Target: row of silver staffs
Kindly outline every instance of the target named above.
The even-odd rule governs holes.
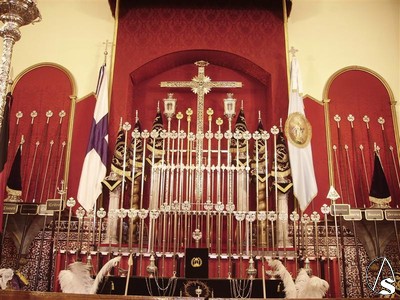
[[[211,203],[209,200],[203,203],[205,210],[190,210],[191,205],[188,201],[184,201],[181,205],[175,200],[172,205],[163,204],[159,210],[155,209],[151,210],[145,209],[127,209],[123,208],[115,209],[111,209],[108,213],[108,218],[126,218],[124,217],[145,219],[149,216],[154,219],[158,218],[160,214],[182,214],[198,216],[215,215],[221,214],[223,217],[231,213],[240,220],[246,220],[252,222],[256,220],[261,221],[268,220],[272,221],[281,220],[286,220],[307,222],[319,222],[321,216],[315,211],[309,216],[305,213],[300,216],[295,210],[289,215],[286,213],[271,211],[235,211],[235,205],[232,203],[224,204],[220,202],[215,204]],[[325,204],[320,208],[323,215],[329,214],[334,217],[344,217],[345,220],[356,221],[363,219],[363,212],[365,215],[365,219],[373,221],[376,220],[400,221],[400,208],[386,208],[382,209],[372,208],[354,209],[348,204],[333,204],[329,206]],[[4,202],[3,214],[8,215],[16,214],[21,209],[21,214],[50,216],[60,208],[60,199],[49,199],[46,204],[15,203],[9,202]],[[87,220],[95,218],[102,219],[106,217],[107,213],[104,208],[99,208],[95,214],[93,210],[85,211],[81,206],[75,212],[77,219],[82,219],[86,216]],[[75,199],[71,197],[65,202],[70,209],[76,205]],[[22,207],[35,205],[35,212],[29,207],[25,214],[22,210]]]
[[[141,233],[139,238],[140,252],[146,252],[147,248],[143,243],[145,237],[143,234],[143,219],[150,218],[150,226],[156,226],[153,222],[157,219],[165,221],[164,217],[177,215],[192,216],[198,217],[203,216],[194,227],[191,229],[185,228],[185,238],[177,237],[176,227],[174,230],[175,237],[173,243],[171,236],[164,231],[158,243],[153,237],[148,236],[149,241],[148,248],[149,252],[158,251],[167,252],[174,247],[174,252],[178,252],[181,247],[177,244],[181,244],[185,247],[191,247],[201,239],[201,231],[206,227],[205,223],[204,216],[210,217],[207,221],[215,222],[219,237],[210,238],[209,227],[206,233],[208,245],[212,248],[216,247],[217,253],[221,253],[222,245],[220,240],[221,236],[231,235],[233,231],[243,238],[244,243],[240,242],[235,248],[240,253],[252,255],[253,247],[251,225],[253,222],[257,221],[269,223],[271,227],[271,245],[273,253],[279,248],[294,247],[297,241],[293,240],[293,245],[288,235],[289,229],[287,226],[289,219],[293,224],[293,238],[296,239],[295,234],[309,236],[313,234],[308,227],[311,222],[316,228],[321,218],[320,214],[315,211],[309,215],[305,213],[300,215],[294,210],[288,217],[288,213],[277,213],[273,211],[268,212],[264,211],[257,212],[253,211],[246,212],[238,211],[189,211],[172,211],[168,209],[161,210],[131,209],[124,209],[110,210],[108,224],[111,228],[118,217],[122,225],[124,218],[128,216],[132,222],[134,218],[138,217],[141,221],[140,228]],[[354,214],[350,208],[349,214],[344,215],[346,204],[333,204],[333,211],[337,210],[338,216],[349,217],[352,221],[360,219],[354,218]],[[387,220],[394,221],[400,220],[400,209],[386,209],[386,213]],[[230,225],[224,223],[223,219],[212,219],[216,216],[232,216],[237,223],[231,223],[227,233],[223,233],[220,227],[226,227]],[[108,232],[102,242],[100,232],[98,236],[98,245],[111,243],[111,231],[107,228]],[[327,220],[327,214],[335,215],[330,207],[324,204],[321,209],[325,220]],[[82,226],[82,221],[86,212],[80,207],[77,211],[77,215],[80,221],[78,227],[78,233]],[[365,209],[366,217],[371,211],[376,220],[381,220],[375,214],[384,210],[376,209]],[[97,211],[97,215],[100,220],[106,216],[106,212],[102,208]],[[89,219],[89,223],[93,224],[94,215],[93,211],[89,211],[87,215]],[[119,243],[120,250],[122,246],[121,234],[118,242],[116,239],[112,244]],[[161,241],[165,242],[168,239],[168,246],[158,245]],[[258,252],[260,248],[260,242],[256,242],[257,246],[254,250]],[[328,233],[327,223],[325,222],[325,235],[329,234]],[[158,234],[149,228],[148,234]],[[198,236],[196,241],[196,231],[200,231]],[[308,228],[305,232],[300,226]],[[95,230],[93,225],[89,225],[87,228],[91,226],[93,231]],[[269,244],[269,237],[267,237],[267,248]],[[318,239],[318,235],[315,231],[315,238]],[[277,232],[274,235],[274,225]],[[267,232],[268,228],[264,229],[264,234]],[[279,226],[279,224],[286,224],[286,226]],[[201,244],[204,245],[204,236]],[[188,222],[184,224],[191,227]],[[263,240],[259,236],[258,241]],[[133,247],[131,241],[129,247]],[[232,240],[227,242],[232,244]],[[191,235],[193,240],[188,237]],[[362,211],[356,208],[356,211]],[[122,232],[120,227],[119,232]],[[301,226],[298,222],[301,222]],[[193,234],[191,234],[193,228]]]
[[[102,207],[96,212],[100,220],[100,226],[95,226],[93,221],[94,215],[92,210],[87,215],[89,220],[85,227],[83,221],[85,212],[81,207],[77,211],[79,220],[77,237],[70,236],[71,223],[68,221],[68,234],[65,248],[60,245],[56,246],[61,251],[63,247],[66,254],[82,254],[82,243],[86,243],[90,250],[90,245],[97,245],[95,253],[103,253],[104,249],[108,249],[108,253],[112,253],[114,248],[118,246],[118,253],[125,251],[143,253],[159,253],[164,256],[172,253],[176,254],[183,253],[187,247],[206,247],[221,259],[225,252],[227,256],[250,257],[262,255],[269,255],[286,259],[297,255],[291,249],[304,249],[303,256],[308,257],[331,257],[336,255],[331,252],[327,239],[329,234],[327,219],[327,214],[332,214],[332,209],[324,204],[321,209],[324,216],[325,229],[317,230],[321,215],[315,211],[309,215],[304,213],[300,216],[296,211],[291,213],[288,221],[288,215],[284,213],[251,211],[247,212],[234,211],[230,212],[190,211],[185,212],[185,216],[206,216],[225,215],[226,222],[225,226],[222,218],[211,217],[208,221],[215,222],[216,232],[210,235],[210,227],[206,228],[204,217],[195,227],[186,222],[183,231],[184,237],[174,228],[174,233],[165,231],[166,226],[165,217],[174,215],[170,211],[165,210],[161,212],[157,210],[133,209],[119,209],[112,211],[107,222],[107,232],[103,237],[100,231],[101,221],[107,214]],[[135,242],[129,241],[128,247],[122,244],[122,229],[123,220],[127,215],[132,222],[127,226],[132,226],[133,218],[140,217],[138,225],[139,239]],[[259,231],[251,228],[256,220],[264,223],[267,227],[261,230],[261,235],[265,235],[266,239],[258,235]],[[120,218],[121,227],[115,234],[115,239],[112,243],[111,227],[118,222],[114,218]],[[346,205],[342,204],[333,204],[334,210],[342,214]],[[147,237],[143,233],[145,226],[144,219],[150,217]],[[390,209],[391,216],[400,216],[400,209]],[[157,227],[157,223],[153,223],[158,217],[159,221],[158,226],[162,226],[157,233],[150,226]],[[383,212],[379,209],[366,209],[364,213],[373,212]],[[229,216],[233,217],[235,221],[228,225]],[[86,239],[83,234],[84,226],[87,232]],[[325,237],[325,244],[318,241]],[[201,236],[204,229],[208,230],[205,235]],[[256,240],[252,239],[254,232],[257,236]],[[226,232],[220,229],[226,227]],[[292,232],[291,237],[288,232]],[[89,249],[87,253],[92,253]]]
[[[248,140],[252,139],[257,140],[263,139],[264,140],[269,140],[270,134],[266,131],[261,131],[263,132],[255,131],[253,134],[248,131],[240,132],[242,131],[237,130],[233,132],[228,130],[223,133],[219,130],[214,134],[210,130],[205,133],[200,132],[196,134],[192,132],[187,133],[183,130],[179,130],[179,134],[176,130],[168,131],[164,129],[160,131],[156,130],[153,130],[150,132],[146,129],[140,132],[136,129],[134,129],[131,134],[133,138],[137,139],[142,138],[146,139],[150,137],[154,139],[155,138],[168,139],[180,139],[182,140],[187,138],[190,141],[199,140],[204,138],[209,139],[215,138],[216,140],[229,139],[235,138],[236,139],[243,139]],[[276,134],[280,132],[276,125],[271,128],[271,133]]]
[[[141,133],[135,128],[131,133],[132,138],[137,140],[141,138],[145,140],[149,138],[156,139],[160,139],[169,141],[174,140],[182,141],[187,140],[188,142],[201,141],[205,139],[209,141],[214,139],[218,141],[224,140],[229,141],[233,139],[238,140],[249,142],[250,140],[266,142],[270,138],[270,134],[265,130],[260,131],[256,131],[252,133],[246,130],[244,132],[237,130],[234,131],[228,130],[222,133],[220,129],[214,133],[209,129],[206,133],[200,132],[196,133],[190,132],[186,133],[183,129],[178,132],[174,130],[170,131],[164,130],[155,130],[149,131],[145,129]],[[280,132],[280,129],[275,125],[270,128],[271,133],[275,136]],[[169,149],[170,151],[177,152],[186,152],[186,149]],[[213,150],[212,152],[220,151],[227,152],[223,150]],[[346,145],[343,147],[348,148],[348,146]],[[360,145],[360,149],[364,146]],[[180,145],[183,146],[183,143]],[[209,149],[210,151],[213,149]]]
[[[89,251],[87,250],[83,250],[79,251],[75,249],[60,249],[58,253],[65,254],[79,255],[83,257],[90,255],[90,259],[100,253],[103,257],[106,256],[113,255],[115,256],[120,255],[127,258],[132,255],[135,257],[143,257],[150,258],[152,255],[158,257],[174,258],[176,255],[180,258],[184,258],[186,254],[182,252],[174,253],[169,252],[165,253],[157,252],[152,253],[148,252],[143,253],[132,251],[113,251],[103,250],[97,251],[93,250]],[[287,252],[285,256],[282,251],[280,251],[271,256],[271,251],[266,251],[265,249],[264,253],[257,254],[252,256],[244,254],[243,255],[233,254],[229,255],[226,253],[217,254],[215,253],[209,253],[207,258],[213,259],[217,259],[219,258],[223,260],[231,259],[240,260],[238,259],[248,260],[251,258],[258,260],[264,259],[265,261],[276,258],[280,259],[284,258],[290,261],[295,259],[296,252]],[[309,256],[306,258],[310,261],[318,260],[318,258],[323,260],[328,257],[322,256]],[[329,260],[333,260],[337,257],[335,256],[329,256]]]
[[[136,129],[133,130],[131,134],[133,138],[150,138],[148,137],[156,138],[160,137],[164,139],[168,138],[175,139],[177,138],[182,139],[188,138],[188,140],[203,139],[212,139],[213,137],[219,140],[223,138],[230,139],[230,138],[250,140],[252,138],[255,140],[263,139],[265,140],[269,139],[269,133],[265,130],[261,132],[255,131],[253,134],[248,131],[243,132],[237,131],[233,132],[229,130],[222,134],[221,130],[221,125],[218,125],[219,129],[214,135],[211,130],[211,121],[209,121],[209,130],[205,134],[201,132],[195,134],[192,132],[188,132],[188,134],[183,130],[178,130],[179,132],[175,130],[169,131],[163,129],[159,134],[157,130],[153,130],[150,132],[146,129],[140,132]],[[370,130],[370,119],[366,114],[363,118],[363,121],[366,125],[366,129]],[[383,117],[379,117],[376,121],[380,124],[381,130],[384,130],[384,126],[385,120]],[[275,125],[270,128],[271,133],[275,135],[275,134],[279,133],[279,128]],[[351,126],[355,120],[354,116],[350,113],[347,118]],[[126,131],[130,131],[131,125],[126,121],[123,127]],[[341,121],[341,117],[338,115],[336,115],[332,118],[338,123]]]
[[[246,220],[247,222],[262,221],[268,220],[274,222],[278,220],[285,221],[289,219],[292,221],[301,221],[302,223],[319,222],[322,216],[315,211],[309,215],[306,213],[300,215],[294,210],[288,217],[288,213],[269,211],[235,211],[235,205],[232,203],[225,204],[221,203],[212,204],[209,200],[204,203],[205,210],[190,210],[191,205],[188,201],[184,201],[181,206],[176,200],[172,205],[163,204],[159,210],[155,209],[150,210],[146,209],[128,209],[122,208],[116,209],[112,209],[108,212],[108,217],[114,219],[118,218],[122,219],[126,217],[133,219],[137,217],[140,219],[146,219],[149,215],[151,219],[157,219],[160,215],[167,214],[174,214],[198,216],[217,215],[219,214],[224,216],[231,214],[235,217],[237,221],[242,221]],[[376,220],[400,221],[400,208],[391,208],[379,209],[375,208],[367,209],[353,209],[347,204],[334,204],[330,206],[325,204],[320,208],[323,215],[329,214],[334,217],[338,217],[342,216],[346,220],[355,221],[363,219],[362,213],[365,212],[365,219],[373,221]],[[76,210],[76,216],[82,220],[85,216],[90,219],[94,218],[94,211],[90,209],[87,213],[81,206]],[[106,217],[107,213],[104,208],[100,208],[96,213],[97,218],[102,219]]]

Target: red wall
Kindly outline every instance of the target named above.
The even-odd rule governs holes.
[[[170,65],[155,65],[147,72],[156,74],[161,71],[166,71],[166,67],[170,69],[185,64],[191,64],[198,60],[195,49],[215,52],[202,58],[212,65],[223,65],[223,56],[214,53],[225,53],[236,57],[225,67],[235,69],[244,59],[250,61],[249,65],[258,67],[261,71],[259,77],[270,75],[270,88],[271,97],[265,104],[266,110],[274,112],[272,122],[277,122],[279,118],[287,114],[287,77],[284,30],[281,10],[275,11],[255,9],[235,9],[223,8],[219,9],[197,8],[150,8],[138,7],[130,10],[119,19],[112,98],[110,128],[111,142],[115,136],[120,117],[127,118],[131,116],[134,110],[145,107],[155,112],[154,103],[148,103],[134,97],[135,92],[129,75],[137,69],[148,63],[174,53],[188,51],[189,55],[183,60],[181,56],[177,55]],[[189,80],[197,73],[195,68],[191,68],[185,77],[170,77],[166,73],[162,80]],[[161,92],[157,81],[147,93],[154,92]],[[242,68],[241,73],[252,73],[253,70]],[[233,79],[222,75],[221,79]]]

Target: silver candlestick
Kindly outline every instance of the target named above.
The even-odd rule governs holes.
[[[151,278],[155,277],[155,275],[158,269],[156,265],[155,264],[155,259],[153,254],[151,254],[150,259],[150,263],[146,268],[147,272],[149,277]]]
[[[34,0],[0,0],[0,20],[4,23],[0,30],[0,35],[3,39],[3,50],[1,59],[0,74],[0,131],[2,126],[6,101],[5,96],[7,91],[7,87],[10,67],[13,48],[14,43],[21,38],[21,33],[18,27],[37,22],[41,20],[41,16]]]
[[[254,279],[255,275],[257,274],[257,270],[254,265],[254,261],[252,257],[250,257],[249,262],[249,266],[247,270],[246,269],[249,279]]]

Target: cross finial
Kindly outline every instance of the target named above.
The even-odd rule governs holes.
[[[111,41],[110,43],[107,39],[106,41],[102,43],[105,45],[104,56],[104,65],[106,65],[108,53],[108,46],[113,44],[112,43]]]
[[[289,51],[289,52],[294,58],[296,56],[296,52],[298,52],[298,49],[296,49],[292,46]]]

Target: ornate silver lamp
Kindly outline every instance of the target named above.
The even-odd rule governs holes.
[[[164,103],[164,114],[166,115],[167,119],[171,119],[175,114],[176,106],[177,99],[173,97],[173,93],[168,93],[168,98],[163,99]]]
[[[37,22],[41,20],[41,16],[34,0],[0,0],[0,20],[4,23],[0,30],[0,35],[3,39],[3,51],[1,59],[0,72],[0,131],[2,126],[6,101],[5,102],[5,97],[7,90],[7,86],[13,47],[14,43],[21,38],[21,33],[18,27]]]
[[[232,119],[235,115],[236,101],[237,100],[233,98],[233,93],[227,93],[227,98],[224,99],[224,115],[228,118],[229,124],[229,131],[231,131],[231,127]]]

